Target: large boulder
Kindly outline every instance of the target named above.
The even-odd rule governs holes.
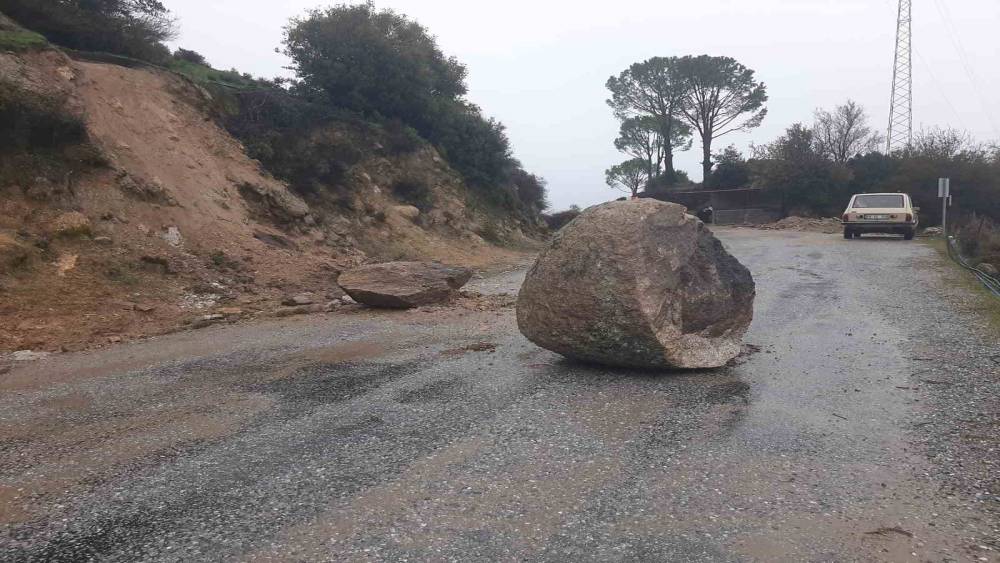
[[[650,199],[606,203],[589,209],[558,232],[530,269],[517,300],[517,322],[522,333],[535,344],[571,358],[615,366],[641,368],[711,368],[723,366],[741,352],[741,340],[752,319],[755,284],[748,270],[729,254],[699,219],[685,213],[685,207]]]
[[[464,268],[448,266],[433,262],[389,262],[364,266],[342,273],[338,279],[338,285],[352,298],[358,302],[371,306],[389,308],[411,308],[447,300],[472,277],[472,272]]]

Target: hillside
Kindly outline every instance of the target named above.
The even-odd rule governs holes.
[[[224,308],[230,319],[272,313],[288,295],[312,291],[319,303],[339,295],[334,281],[339,270],[364,262],[391,259],[431,259],[477,267],[513,259],[517,252],[508,248],[533,244],[524,231],[536,228],[532,221],[499,215],[484,206],[474,208],[463,180],[431,146],[418,139],[406,152],[389,152],[372,129],[331,124],[309,135],[351,139],[358,150],[338,183],[338,192],[300,195],[269,174],[213,117],[213,96],[183,76],[147,66],[130,67],[73,59],[57,49],[34,47],[0,52],[0,101],[14,116],[22,143],[6,146],[0,178],[0,318],[0,351],[74,349],[155,334],[193,323]],[[67,125],[53,130],[50,121]]]

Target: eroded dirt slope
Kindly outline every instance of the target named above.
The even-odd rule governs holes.
[[[350,173],[359,193],[344,212],[313,208],[244,153],[243,147],[208,116],[208,94],[179,76],[151,69],[72,60],[56,50],[22,54],[0,53],[1,78],[27,94],[59,99],[63,111],[84,119],[90,143],[104,162],[58,178],[39,176],[17,185],[0,186],[0,351],[74,349],[165,332],[220,312],[229,320],[271,314],[288,295],[310,292],[319,306],[340,294],[334,283],[339,270],[366,261],[401,258],[421,258],[477,266],[510,260],[517,254],[489,244],[475,233],[475,216],[462,199],[456,174],[428,147],[397,161],[374,157],[358,164]],[[423,212],[400,204],[382,184],[416,167],[431,181],[436,208]]]

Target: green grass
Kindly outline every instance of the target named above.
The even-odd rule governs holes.
[[[941,256],[949,273],[948,277],[974,296],[975,301],[972,305],[976,311],[982,314],[989,324],[995,329],[1000,331],[1000,300],[987,290],[973,274],[954,262],[948,254],[945,242],[942,238],[923,239],[921,242],[935,249]]]
[[[237,89],[257,89],[261,87],[260,83],[248,75],[241,74],[235,71],[223,71],[207,66],[183,60],[174,59],[167,65],[170,70],[186,76],[195,82],[201,84],[220,84]]]
[[[48,46],[47,40],[41,35],[37,33],[29,31],[0,31],[0,51],[11,51],[18,52],[44,48]]]

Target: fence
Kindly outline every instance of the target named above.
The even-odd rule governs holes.
[[[763,208],[743,208],[745,209],[714,210],[712,223],[720,225],[763,224],[777,221],[781,218],[781,214],[778,210]]]

